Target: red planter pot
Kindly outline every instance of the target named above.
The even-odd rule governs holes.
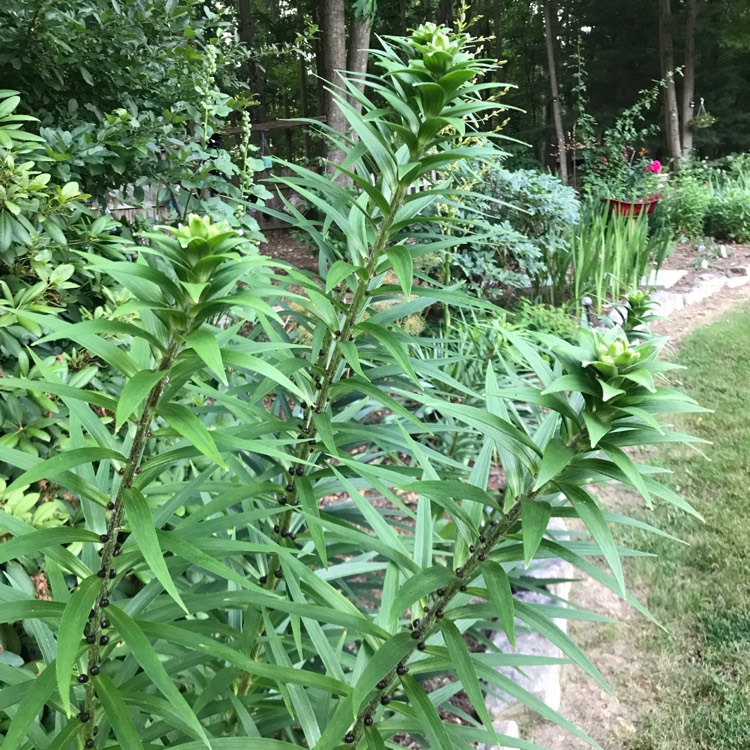
[[[643,213],[651,215],[659,201],[663,198],[663,194],[655,194],[642,199],[632,201],[628,201],[610,198],[602,198],[601,200],[607,204],[611,212],[621,216],[629,216],[636,217]]]

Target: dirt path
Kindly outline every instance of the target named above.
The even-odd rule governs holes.
[[[634,737],[638,720],[659,698],[654,676],[659,674],[661,665],[650,654],[648,660],[639,660],[643,641],[655,638],[654,627],[614,594],[593,580],[585,578],[573,585],[572,599],[576,604],[620,621],[623,625],[599,624],[572,621],[570,630],[573,639],[594,662],[614,689],[617,697],[608,695],[579,669],[572,666],[564,666],[562,676],[562,704],[560,713],[589,734],[606,750],[626,750],[629,738]],[[671,345],[677,347],[687,334],[697,327],[712,323],[732,308],[750,299],[750,284],[736,289],[725,289],[702,303],[682,309],[652,328],[660,334],[669,336]],[[551,750],[581,750],[590,746],[549,723],[535,723],[522,725],[522,735]],[[617,491],[608,495],[604,502],[614,509],[624,510],[635,502],[640,502],[632,493]],[[648,591],[630,590],[645,604]]]
[[[653,330],[658,333],[669,336],[673,346],[677,346],[683,338],[695,328],[712,323],[729,310],[745,301],[750,299],[750,284],[732,289],[725,287],[716,294],[701,303],[684,308],[674,313],[667,319],[660,321],[653,326]]]

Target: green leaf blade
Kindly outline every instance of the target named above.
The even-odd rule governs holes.
[[[65,712],[69,718],[71,714],[70,692],[71,678],[74,665],[81,647],[82,635],[91,610],[95,603],[101,587],[101,580],[93,575],[81,582],[73,593],[63,613],[58,634],[56,666],[56,672],[57,684]]]
[[[159,543],[151,512],[145,498],[140,491],[133,488],[123,490],[126,517],[139,548],[151,571],[178,605],[188,614],[188,610],[174,582],[164,559],[164,554]]]

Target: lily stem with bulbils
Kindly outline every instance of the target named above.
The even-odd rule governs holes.
[[[122,481],[112,505],[106,533],[102,535],[101,566],[99,573],[102,581],[90,618],[87,639],[89,643],[87,677],[97,675],[101,667],[102,653],[108,643],[108,638],[104,633],[107,621],[105,616],[110,594],[116,585],[116,573],[111,565],[120,553],[118,538],[124,517],[125,509],[123,500],[125,491],[132,488],[134,477],[139,473],[148,434],[158,404],[168,383],[168,372],[179,350],[177,342],[172,339],[157,369],[165,374],[150,391],[145,406],[137,424],[126,466],[122,470]],[[97,703],[95,680],[87,679],[84,711],[87,740],[93,741],[95,726],[94,718]]]
[[[440,595],[433,600],[427,613],[420,620],[418,626],[412,628],[413,650],[402,660],[402,664],[406,663],[415,650],[423,650],[427,639],[438,631],[440,620],[444,615],[453,599],[460,593],[464,592],[471,581],[478,574],[481,563],[498,543],[505,538],[521,518],[521,499],[519,496],[506,514],[499,511],[489,519],[488,525],[484,528],[474,551],[461,567],[456,569],[456,577],[454,581],[443,588]],[[345,740],[346,744],[354,743],[362,737],[368,717],[372,718],[384,698],[388,698],[396,690],[399,680],[398,668],[393,668],[382,680],[383,688],[377,687],[375,696],[359,711],[355,722]],[[528,493],[526,497],[533,500],[535,493]]]
[[[367,262],[364,280],[360,279],[345,316],[341,323],[338,335],[329,331],[313,370],[327,373],[326,377],[321,379],[317,397],[308,408],[301,431],[309,437],[301,441],[296,451],[295,457],[300,462],[296,465],[303,466],[302,462],[309,461],[315,452],[314,442],[314,415],[322,412],[327,406],[333,377],[343,358],[343,353],[338,343],[348,341],[354,327],[359,321],[365,309],[368,298],[368,287],[383,253],[389,241],[395,217],[406,195],[406,189],[399,185],[394,192],[389,213],[384,216]],[[276,574],[280,563],[278,554],[274,554],[268,560],[264,583],[271,591],[277,586],[279,578]],[[284,544],[287,537],[282,536],[282,532],[286,531],[293,517],[294,509],[290,508],[281,515],[276,540],[279,544]],[[246,672],[241,679],[238,690],[241,695],[247,694],[252,684],[252,676]],[[251,658],[257,658],[260,648],[256,639],[256,644],[252,649]],[[290,475],[289,480],[290,484],[294,484],[294,480]],[[259,625],[259,633],[263,626],[262,621]]]
[[[490,554],[497,544],[506,538],[522,517],[522,496],[514,497],[514,503],[506,513],[499,509],[489,517],[487,526],[481,530],[480,536],[470,556],[456,572],[456,579],[450,584],[444,587],[431,603],[429,610],[419,622],[418,627],[412,627],[412,634],[414,649],[403,658],[402,665],[406,663],[415,650],[427,650],[425,641],[439,630],[439,621],[446,613],[449,605],[458,593],[464,593],[473,579],[480,571],[481,564]],[[366,721],[371,720],[383,698],[387,700],[396,689],[399,678],[397,668],[393,668],[382,680],[382,690],[379,686],[375,695],[358,714],[350,731],[344,739],[345,746],[356,742],[363,736]],[[588,430],[584,428],[567,441],[568,447],[575,449],[583,438],[588,437]],[[526,500],[534,500],[541,489],[536,491],[529,489],[522,495]],[[501,494],[499,502],[503,503]]]

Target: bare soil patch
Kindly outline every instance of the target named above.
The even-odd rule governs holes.
[[[296,267],[314,272],[318,270],[317,252],[312,252],[308,245],[304,244],[295,237],[295,232],[287,229],[278,229],[274,230],[265,230],[266,241],[260,244],[259,250],[263,254],[290,264]]]
[[[680,244],[664,263],[663,268],[667,270],[685,270],[689,273],[669,291],[685,291],[694,287],[702,275],[716,273],[728,276],[745,275],[745,270],[750,264],[750,246],[730,243],[725,243],[714,246],[706,247],[702,253],[692,244]],[[725,255],[719,251],[722,247]]]

